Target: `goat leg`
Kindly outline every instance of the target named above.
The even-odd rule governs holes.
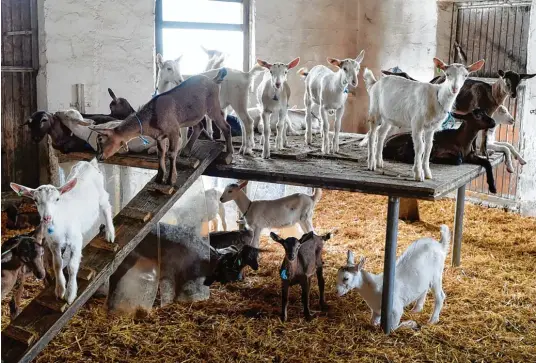
[[[487,181],[490,192],[494,194],[497,192],[494,179],[492,166],[489,160],[483,157],[481,157],[472,152],[466,158],[467,163],[475,164],[484,167],[487,177]]]
[[[316,271],[319,289],[320,297],[320,306],[322,311],[326,311],[328,310],[328,306],[326,302],[325,301],[325,296],[324,292],[325,288],[325,281],[323,277],[323,267],[321,266],[319,267],[318,267]]]
[[[177,136],[168,138],[169,145],[168,152],[168,157],[170,161],[170,170],[167,181],[167,185],[175,185],[177,178],[177,156],[179,152],[180,142],[179,135],[175,135]]]
[[[156,182],[162,184],[164,183],[166,171],[166,158],[167,144],[164,139],[161,139],[157,140],[157,146],[159,154],[159,167],[158,172],[156,178]]]
[[[283,322],[287,321],[287,313],[288,299],[289,285],[288,280],[283,280],[282,283],[282,306],[281,319]]]
[[[192,127],[192,134],[186,145],[182,150],[181,155],[186,157],[190,155],[192,149],[195,142],[198,138],[202,131],[202,125],[200,121],[199,123],[198,123]]]
[[[24,290],[25,268],[24,266],[19,270],[16,281],[14,286],[12,299],[11,299],[9,304],[10,310],[10,316],[12,320],[16,318],[20,312],[20,306],[21,300]]]
[[[306,321],[310,321],[314,318],[313,317],[310,311],[309,303],[310,287],[310,277],[306,277],[304,281],[301,285],[302,289],[302,301],[304,312],[304,314]]]

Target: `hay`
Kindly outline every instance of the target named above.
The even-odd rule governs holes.
[[[72,320],[38,357],[37,362],[67,361],[214,362],[241,361],[245,362],[268,361],[280,362],[393,361],[403,362],[504,361],[536,362],[536,219],[524,218],[496,209],[467,205],[461,268],[445,267],[444,287],[447,297],[438,326],[424,325],[431,315],[433,299],[430,295],[423,313],[405,313],[424,326],[418,332],[402,329],[388,337],[369,324],[370,312],[355,290],[340,299],[335,294],[336,271],[345,261],[345,253],[348,248],[367,256],[367,268],[374,272],[382,271],[386,208],[386,197],[326,191],[315,213],[315,225],[320,232],[339,228],[335,237],[326,244],[324,255],[327,300],[331,311],[319,313],[316,279],[312,290],[311,307],[318,315],[308,324],[302,317],[299,286],[291,288],[288,323],[280,323],[280,284],[278,268],[284,252],[280,246],[263,239],[262,246],[271,251],[263,254],[259,272],[248,271],[245,282],[226,286],[213,285],[209,301],[191,304],[174,304],[162,309],[156,309],[145,318],[106,317],[103,299],[92,299]],[[400,222],[398,255],[416,238],[430,235],[439,238],[438,225],[445,222],[452,227],[454,204],[452,200],[420,203],[423,222],[411,224]],[[2,306],[2,328],[7,324],[7,301]]]

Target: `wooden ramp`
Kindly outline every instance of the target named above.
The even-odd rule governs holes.
[[[163,193],[161,188],[151,180],[128,204],[114,219],[116,234],[115,244],[111,244],[97,236],[85,247],[78,277],[78,295],[73,304],[68,305],[63,301],[57,300],[54,295],[54,286],[47,288],[27,306],[12,323],[1,332],[2,362],[28,362],[36,356],[86,302],[109,276],[113,273],[123,260],[152,229],[164,215],[205,170],[222,152],[224,148],[222,144],[211,142],[197,142],[191,155],[200,162],[189,162],[196,167],[178,167],[178,179],[174,190],[169,193]]]

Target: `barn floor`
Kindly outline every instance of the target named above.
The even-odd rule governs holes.
[[[423,314],[404,314],[423,325],[419,331],[399,330],[388,337],[369,323],[370,313],[362,298],[354,291],[341,298],[336,297],[335,284],[337,269],[344,263],[347,249],[352,248],[357,255],[367,255],[367,269],[376,273],[382,271],[386,208],[386,198],[354,193],[326,191],[315,212],[315,227],[321,232],[338,229],[333,239],[328,242],[324,252],[327,300],[330,305],[329,313],[317,313],[316,319],[308,323],[302,318],[299,287],[292,288],[288,323],[280,323],[280,283],[278,268],[284,252],[281,246],[263,239],[262,246],[270,251],[263,254],[258,272],[248,271],[245,282],[225,286],[213,285],[211,300],[193,304],[176,304],[155,311],[149,316],[138,319],[105,316],[104,299],[92,299],[72,320],[38,357],[37,362],[69,361],[206,362],[241,361],[316,361],[389,361],[406,362],[501,361],[536,362],[536,220],[501,211],[467,204],[461,268],[450,268],[450,253],[444,275],[444,289],[447,297],[438,326],[425,325],[432,311],[433,298],[428,297]],[[452,228],[454,205],[452,199],[436,202],[420,202],[422,222],[410,224],[400,221],[398,255],[414,240],[423,236],[439,237],[438,225],[446,222]],[[2,303],[2,329],[9,323],[7,300]],[[311,300],[313,310],[318,310],[318,289],[314,284]],[[39,291],[39,283],[35,283],[26,293],[26,302]]]

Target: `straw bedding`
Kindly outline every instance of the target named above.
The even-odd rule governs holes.
[[[81,361],[106,362],[225,362],[232,361],[255,362],[263,361],[280,362],[348,362],[412,362],[433,361],[437,362],[496,361],[536,362],[536,219],[526,218],[500,210],[468,205],[466,209],[465,226],[461,268],[450,267],[451,253],[447,258],[443,287],[447,297],[438,325],[425,325],[432,312],[433,298],[430,293],[422,313],[406,313],[403,318],[412,318],[422,325],[419,331],[401,329],[388,336],[370,325],[370,312],[361,297],[354,291],[341,298],[336,297],[335,284],[337,270],[345,261],[346,250],[351,247],[357,255],[367,255],[367,270],[377,273],[382,271],[386,209],[386,198],[345,192],[326,191],[315,212],[315,227],[321,232],[337,229],[334,238],[327,242],[324,253],[327,300],[331,310],[326,313],[319,312],[316,278],[313,283],[311,303],[317,317],[308,324],[302,317],[299,286],[291,288],[288,323],[280,323],[280,279],[277,270],[284,254],[281,246],[263,238],[262,246],[270,251],[263,254],[258,272],[248,271],[245,282],[225,286],[213,285],[209,301],[191,304],[175,304],[155,311],[143,318],[107,317],[104,307],[104,299],[91,299],[37,358],[37,362]],[[423,236],[439,237],[439,224],[446,223],[452,228],[454,205],[452,199],[436,202],[420,202],[422,222],[410,224],[400,221],[398,255],[414,240]],[[39,291],[40,283],[32,283],[25,296],[25,304]],[[7,300],[2,303],[2,328],[9,322]]]

